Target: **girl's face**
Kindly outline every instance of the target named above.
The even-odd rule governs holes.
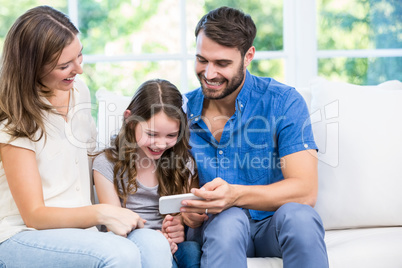
[[[152,117],[147,121],[140,122],[136,125],[135,130],[135,137],[141,154],[141,150],[149,159],[158,160],[166,150],[172,147],[176,144],[180,130],[180,121],[169,117],[162,111]]]
[[[81,66],[82,60],[82,46],[77,36],[75,37],[71,44],[70,44],[64,48],[59,59],[55,68],[49,72],[48,68],[45,67],[45,73],[47,73],[41,80],[42,84],[54,92],[56,90],[68,91],[73,87],[73,83],[76,75],[78,74],[82,74],[83,71]]]

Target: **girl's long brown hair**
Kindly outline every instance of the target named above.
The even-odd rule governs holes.
[[[178,89],[168,81],[160,79],[145,81],[138,89],[127,109],[132,113],[129,117],[124,119],[123,124],[117,136],[114,140],[112,147],[105,149],[105,153],[108,160],[114,164],[114,187],[125,206],[128,194],[135,194],[138,186],[136,181],[137,173],[135,163],[138,147],[135,137],[135,128],[137,124],[144,121],[148,121],[152,117],[162,111],[169,117],[178,120],[180,124],[179,136],[177,142],[173,147],[166,150],[156,163],[156,175],[159,183],[158,194],[162,196],[189,192],[192,187],[198,187],[198,177],[195,162],[190,152],[189,137],[189,131],[186,116],[182,109],[182,96]]]
[[[53,108],[40,98],[52,95],[50,91],[41,82],[41,78],[45,76],[49,71],[47,69],[53,70],[64,48],[72,42],[79,31],[64,14],[48,6],[38,6],[26,12],[18,18],[10,29],[6,37],[3,50],[0,74],[0,121],[4,121],[5,127],[7,132],[12,138],[23,137],[27,137],[34,141],[41,139],[45,132],[43,113],[45,111],[49,111]],[[34,135],[39,131],[38,136]]]

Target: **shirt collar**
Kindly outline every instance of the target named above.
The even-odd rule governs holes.
[[[245,80],[243,86],[238,95],[236,99],[236,110],[242,112],[246,106],[248,99],[249,101],[251,90],[252,92],[253,84],[253,80],[252,75],[248,72],[250,71],[246,70],[246,75]]]

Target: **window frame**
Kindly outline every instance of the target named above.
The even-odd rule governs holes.
[[[355,50],[318,50],[317,43],[317,19],[316,0],[283,0],[283,38],[284,48],[280,51],[256,51],[255,60],[283,59],[285,64],[284,69],[285,83],[295,87],[303,87],[308,86],[309,81],[318,75],[318,60],[322,58],[335,58],[339,57],[354,58],[389,57],[402,57],[402,49],[377,49]],[[188,74],[188,61],[194,59],[194,55],[190,53],[186,43],[186,0],[179,0],[180,14],[180,33],[181,37],[180,44],[180,52],[175,54],[150,54],[109,56],[103,55],[85,55],[85,63],[111,62],[130,61],[155,61],[172,60],[180,62],[180,88],[188,92],[188,77],[193,74]],[[78,22],[78,0],[68,0],[68,8],[69,16],[73,23],[79,27]]]

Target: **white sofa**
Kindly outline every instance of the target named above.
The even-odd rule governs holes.
[[[398,81],[391,81],[375,86],[359,86],[337,82],[331,82],[321,78],[317,78],[311,82],[310,86],[299,91],[305,99],[310,109],[312,126],[317,144],[320,149],[319,156],[319,194],[315,208],[321,216],[326,230],[325,241],[327,246],[330,268],[344,268],[353,267],[378,268],[382,267],[393,268],[402,267],[402,183],[402,83]],[[130,97],[121,97],[106,91],[98,91],[97,98],[99,103],[98,126],[100,147],[108,143],[109,139],[119,128],[124,110],[130,101]],[[283,267],[282,259],[278,258],[248,258],[248,267]]]

